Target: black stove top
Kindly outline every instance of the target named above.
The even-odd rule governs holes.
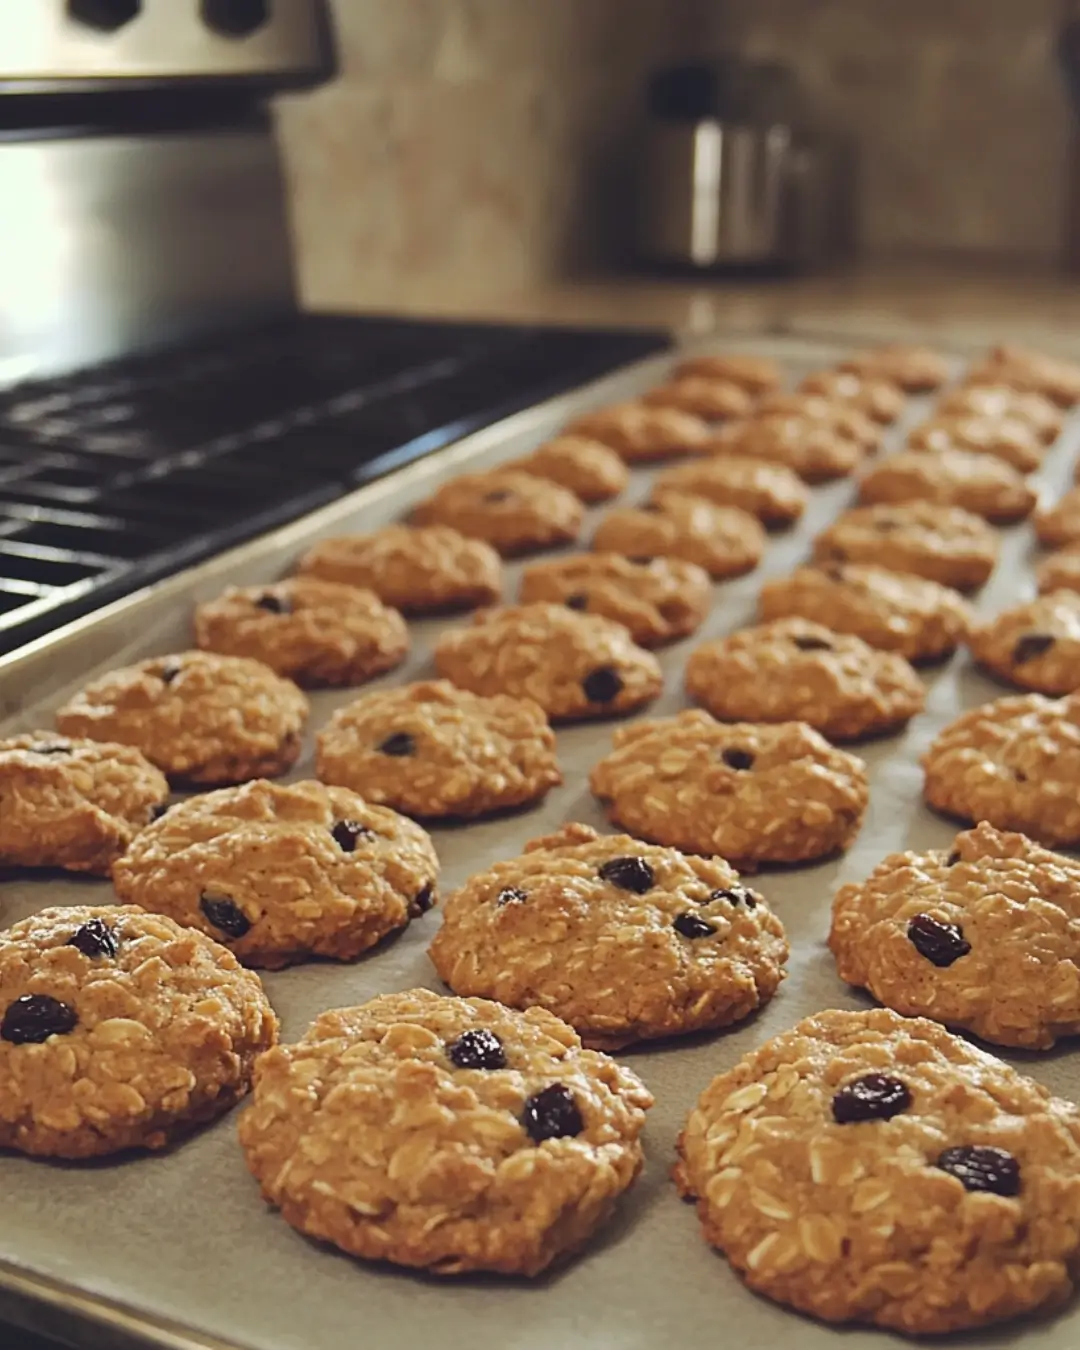
[[[379,317],[304,315],[220,334],[193,344],[15,387],[0,394],[0,654],[118,596],[326,503],[357,486],[520,408],[668,346],[665,333],[422,322]]]

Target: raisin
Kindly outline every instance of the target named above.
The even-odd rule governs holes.
[[[292,610],[292,604],[288,598],[271,592],[265,592],[254,601],[256,607],[274,614],[289,614]]]
[[[163,684],[168,685],[172,683],[182,671],[183,666],[181,661],[175,659],[171,659],[163,663],[158,671],[158,675]]]
[[[433,882],[428,882],[415,895],[410,907],[410,914],[414,917],[427,913],[433,906],[434,902],[435,886]]]
[[[742,749],[734,748],[722,751],[721,759],[729,767],[738,771],[749,770],[753,766],[755,757],[752,753]]]
[[[596,703],[608,703],[617,697],[624,687],[624,682],[613,666],[601,666],[592,671],[582,680],[582,689],[589,701]]]
[[[649,566],[653,563],[654,559],[652,555],[635,555],[627,558],[628,562],[636,566]]]
[[[634,855],[610,858],[599,867],[599,875],[602,879],[619,888],[640,895],[650,890],[655,885],[653,869],[645,858]]]
[[[71,746],[57,742],[41,742],[30,745],[27,749],[31,752],[38,754],[47,756],[56,755],[65,755],[71,753]]]
[[[793,639],[794,644],[800,651],[827,651],[832,650],[832,645],[826,640],[811,636],[798,636]]]
[[[704,938],[713,935],[716,931],[716,926],[691,913],[683,913],[676,916],[673,922],[674,929],[683,936],[690,939]]]
[[[588,594],[581,592],[570,594],[565,598],[564,603],[567,608],[578,611],[583,611],[587,609],[588,603]]]
[[[510,490],[506,489],[497,489],[485,493],[483,497],[483,502],[494,503],[498,503],[508,500],[512,494]]]
[[[78,928],[66,945],[73,946],[88,958],[105,957],[115,957],[120,949],[116,931],[99,918],[93,918]]]
[[[169,810],[171,805],[168,801],[163,803],[158,803],[152,806],[150,812],[150,821],[156,821],[162,818]]]
[[[584,1128],[584,1120],[571,1091],[561,1083],[555,1083],[528,1098],[524,1105],[522,1124],[531,1138],[538,1143],[548,1139],[577,1136]]]
[[[906,1084],[899,1079],[876,1073],[870,1073],[848,1083],[835,1094],[832,1101],[832,1113],[835,1121],[840,1124],[890,1119],[906,1110],[911,1104],[911,1094]]]
[[[731,888],[714,890],[708,897],[708,902],[723,900],[735,905],[743,904],[749,909],[754,909],[758,902],[759,897],[749,889],[741,886],[736,886]]]
[[[907,936],[918,952],[938,968],[948,967],[971,951],[971,946],[964,938],[962,928],[957,925],[943,922],[927,914],[918,914],[910,920],[907,930]]]
[[[46,1041],[50,1036],[67,1034],[74,1030],[78,1020],[74,1009],[49,995],[41,994],[27,994],[16,999],[8,1006],[0,1023],[0,1038],[13,1044],[40,1043]]]
[[[406,757],[415,754],[415,742],[413,736],[406,732],[397,732],[386,738],[377,748],[379,752],[394,757]]]
[[[506,1058],[502,1043],[498,1036],[488,1029],[468,1029],[447,1047],[448,1056],[457,1068],[470,1069],[495,1070],[506,1068]]]
[[[1056,643],[1053,635],[1039,633],[1025,634],[1017,640],[1012,650],[1011,657],[1012,663],[1017,665],[1025,663],[1045,654]]]
[[[331,830],[332,837],[344,853],[350,853],[354,851],[358,842],[362,839],[374,837],[374,831],[354,820],[345,819],[335,823]]]
[[[961,860],[961,855],[958,850],[954,850],[946,857],[946,866],[952,867],[958,864]]]
[[[968,1191],[980,1191],[1008,1197],[1017,1195],[1021,1187],[1020,1165],[1016,1158],[1006,1151],[992,1146],[967,1146],[952,1147],[941,1153],[934,1165],[959,1180]]]
[[[200,899],[200,909],[210,923],[231,938],[238,939],[244,936],[251,928],[251,922],[234,901],[226,897],[203,895]]]
[[[496,904],[502,906],[511,903],[525,902],[528,898],[528,894],[523,888],[516,887],[506,887],[500,890],[496,897]]]

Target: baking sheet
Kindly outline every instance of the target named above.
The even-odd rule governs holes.
[[[832,895],[842,882],[863,877],[887,851],[943,846],[955,831],[921,805],[918,756],[941,726],[965,707],[1004,693],[958,654],[946,667],[927,672],[928,708],[904,734],[861,749],[872,770],[871,808],[859,839],[844,859],[796,870],[763,872],[756,881],[787,926],[792,948],[788,979],[763,1013],[734,1031],[621,1053],[657,1096],[645,1133],[647,1169],[583,1257],[535,1283],[493,1278],[441,1280],[353,1261],[298,1235],[262,1203],[236,1143],[234,1113],[168,1154],[87,1165],[59,1165],[0,1155],[0,1313],[63,1332],[83,1344],[115,1344],[118,1332],[155,1347],[243,1347],[247,1350],[464,1349],[492,1343],[506,1350],[571,1350],[582,1345],[638,1350],[673,1342],[692,1350],[733,1339],[740,1350],[859,1350],[899,1340],[883,1332],[834,1330],[771,1304],[743,1289],[722,1258],[702,1243],[693,1209],[680,1203],[668,1178],[677,1133],[703,1085],[765,1039],[820,1008],[869,1006],[838,980],[824,944]],[[316,537],[385,523],[447,476],[524,453],[575,414],[659,381],[672,362],[658,357],[513,418],[310,517],[78,623],[71,633],[0,665],[0,707],[11,730],[43,725],[64,694],[97,670],[188,644],[191,603],[215,594],[226,581],[255,582],[278,576]],[[597,723],[559,730],[559,753],[566,781],[542,806],[511,818],[432,831],[443,867],[442,892],[568,819],[610,828],[586,787],[588,769],[610,746],[611,724]],[[310,964],[264,977],[287,1041],[298,1037],[321,1010],[416,985],[439,986],[424,951],[440,918],[435,910],[398,939],[352,965]],[[714,610],[701,633],[662,652],[665,693],[644,715],[668,714],[686,706],[680,678],[687,654],[700,640],[751,623],[761,580],[790,571],[807,553],[810,540],[850,500],[850,482],[816,489],[806,518],[795,532],[773,536],[764,564],[754,575],[716,586]],[[5,926],[48,904],[110,900],[108,883],[48,877],[0,882],[0,920]],[[977,606],[987,614],[1032,593],[1030,527],[1002,530],[1002,561]],[[1058,1319],[977,1333],[967,1343],[990,1347],[1022,1338],[1034,1350],[1073,1350],[1080,1341],[1080,1301]],[[792,376],[836,361],[843,350],[802,338],[760,339],[709,345],[781,357]],[[1058,1093],[1080,1096],[1079,1051],[1067,1048],[1047,1055],[1008,1055]],[[446,621],[412,623],[414,647],[409,663],[378,683],[395,684],[432,674],[428,652]],[[1072,423],[1039,478],[1055,495],[1067,482],[1080,434]],[[316,693],[312,729],[352,694]],[[643,496],[651,473],[636,470],[626,501]],[[925,415],[930,401],[914,399],[905,426]],[[506,596],[513,597],[521,565],[509,566]],[[292,778],[311,773],[310,733],[306,753]]]

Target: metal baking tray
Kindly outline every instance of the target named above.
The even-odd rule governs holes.
[[[704,1084],[766,1038],[823,1007],[867,1007],[867,1001],[840,983],[824,945],[831,897],[841,882],[862,877],[890,850],[943,846],[954,831],[921,804],[918,755],[939,728],[962,709],[1003,693],[961,655],[926,676],[929,708],[904,734],[862,748],[873,773],[871,808],[856,846],[841,860],[795,870],[764,872],[756,880],[786,924],[792,946],[788,978],[771,1004],[749,1023],[727,1033],[622,1052],[658,1097],[646,1127],[646,1171],[581,1258],[535,1282],[490,1278],[438,1279],[354,1261],[300,1237],[264,1205],[245,1168],[231,1115],[167,1154],[86,1165],[52,1165],[11,1155],[0,1157],[0,1315],[87,1347],[128,1344],[186,1350],[352,1350],[359,1344],[388,1350],[497,1344],[505,1350],[643,1350],[675,1341],[688,1350],[711,1348],[728,1328],[741,1350],[865,1350],[897,1339],[874,1331],[839,1331],[771,1304],[744,1289],[719,1255],[704,1246],[692,1208],[680,1204],[668,1177],[677,1132]],[[322,536],[383,525],[448,476],[524,453],[576,414],[643,389],[664,378],[673,357],[651,359],[504,421],[284,528],[128,598],[0,664],[0,716],[11,731],[48,723],[51,711],[69,690],[100,670],[188,644],[191,605],[229,583],[256,583],[286,573],[303,549]],[[568,819],[606,825],[586,785],[587,770],[609,746],[611,726],[596,722],[559,731],[559,753],[567,781],[542,806],[510,818],[432,831],[443,866],[443,891]],[[298,1037],[319,1011],[420,984],[439,988],[425,950],[440,916],[435,910],[396,941],[350,965],[310,964],[265,977],[288,1040]],[[696,641],[751,623],[761,579],[787,572],[805,556],[812,537],[849,502],[853,485],[843,482],[814,490],[812,507],[798,530],[773,537],[763,567],[746,578],[716,587],[714,608],[702,633],[663,652],[666,688],[648,714],[672,713],[685,705],[681,669]],[[109,899],[107,883],[50,876],[0,884],[0,922],[7,925],[48,904]],[[1032,593],[1030,528],[1003,530],[1003,559],[978,604],[987,613]],[[779,357],[793,376],[836,361],[846,349],[808,338],[744,336],[708,345]],[[1080,1339],[1079,1300],[1053,1321],[994,1329],[967,1342],[983,1346],[1024,1342],[1041,1350],[1074,1350]],[[1080,1095],[1080,1056],[1068,1046],[1052,1054],[1008,1056],[1058,1093]],[[413,623],[413,656],[385,682],[397,683],[430,674],[430,649],[444,622]],[[1073,421],[1040,476],[1049,491],[1065,486],[1080,434]],[[351,696],[347,691],[314,696],[312,728]],[[651,473],[635,470],[629,501],[642,496]],[[310,745],[294,776],[311,773]],[[511,566],[506,594],[514,596],[519,568]],[[924,416],[928,405],[919,400],[906,421]]]

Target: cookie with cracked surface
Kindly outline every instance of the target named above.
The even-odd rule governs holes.
[[[970,592],[984,585],[996,566],[999,544],[995,531],[985,520],[961,508],[920,501],[898,505],[883,504],[855,507],[844,512],[814,540],[813,557],[821,562],[866,563],[926,578],[960,591]]]
[[[611,821],[641,839],[695,853],[720,856],[744,869],[764,863],[800,863],[827,856],[848,847],[858,831],[868,802],[868,785],[863,761],[834,747],[804,722],[720,724],[702,710],[689,710],[670,718],[632,723],[615,731],[612,751],[592,769],[589,782],[593,793],[604,802]]]
[[[787,527],[801,518],[809,501],[809,490],[795,472],[784,465],[754,458],[732,455],[721,455],[669,467],[656,476],[651,493],[651,501],[659,501],[667,492],[702,498],[718,506],[734,506],[753,515],[768,529]]]
[[[558,604],[534,603],[485,611],[475,617],[472,625],[443,634],[434,648],[434,662],[439,674],[461,688],[483,696],[502,694],[535,701],[553,721],[573,721],[622,715],[644,706],[659,694],[664,679],[656,657],[633,642],[625,626],[596,615],[583,614]]]
[[[984,823],[957,836],[950,849],[898,853],[885,858],[864,882],[846,885],[834,897],[829,945],[843,981],[868,990],[880,1003],[906,1016],[924,1016],[996,1044],[1025,1049],[1049,1049],[1060,1038],[1080,1035],[1080,864],[1017,833],[1003,833]]]
[[[821,422],[833,428],[838,435],[856,442],[864,454],[873,454],[881,447],[883,435],[882,427],[846,401],[803,391],[775,392],[762,399],[755,410],[755,418],[794,416],[816,423]]]
[[[1020,391],[1040,393],[1061,408],[1071,409],[1080,401],[1080,365],[1017,345],[1001,345],[991,349],[984,360],[971,368],[965,378],[965,383],[980,384],[993,383],[1006,385]]]
[[[910,450],[932,453],[960,450],[989,455],[1005,462],[1023,474],[1032,473],[1040,467],[1045,457],[1047,448],[1042,436],[1030,422],[989,416],[967,416],[940,414],[912,429],[905,446]]]
[[[924,708],[926,688],[908,662],[896,653],[877,650],[859,639],[800,618],[787,618],[745,629],[701,645],[691,654],[686,669],[686,689],[690,696],[720,720],[740,722],[805,722],[832,740],[853,740],[899,729]]]
[[[1080,689],[1080,594],[1069,589],[1045,594],[1002,612],[994,618],[973,628],[968,640],[972,655],[981,666],[1008,684],[1030,691],[1051,695],[1068,694]]]
[[[847,476],[863,461],[865,451],[858,442],[840,433],[833,421],[796,414],[772,413],[754,417],[726,428],[713,436],[705,451],[710,454],[746,456],[786,465],[806,483],[816,484]]]
[[[251,1107],[239,1121],[240,1143],[265,1198],[296,1229],[363,1259],[384,1260],[446,1276],[478,1270],[532,1276],[584,1246],[635,1180],[644,1162],[639,1136],[653,1098],[634,1073],[602,1054],[584,1049],[572,1029],[539,1007],[520,1013],[484,1000],[444,997],[416,988],[322,1014],[298,1043],[277,1048],[259,1059]]]
[[[836,632],[852,634],[879,650],[894,651],[914,663],[930,663],[946,658],[964,640],[975,618],[969,605],[956,591],[927,579],[867,565],[830,563],[799,568],[789,575],[766,582],[759,593],[759,617],[764,621],[798,616],[819,623]]]
[[[631,401],[600,409],[577,418],[565,429],[568,434],[596,439],[614,450],[628,463],[648,462],[702,452],[711,432],[705,420],[688,412],[669,407],[655,407],[640,401]]]
[[[710,577],[700,566],[677,558],[659,557],[640,562],[616,553],[592,553],[530,565],[522,575],[520,598],[523,603],[542,601],[560,603],[580,612],[600,615],[623,624],[639,645],[653,648],[695,632],[709,612],[711,603]]]
[[[826,1011],[806,1019],[749,1054],[705,1089],[681,1134],[675,1180],[684,1197],[695,1199],[705,1241],[720,1249],[752,1290],[829,1322],[860,1322],[916,1335],[960,1330],[1057,1307],[1070,1296],[1080,1261],[1080,1114],[1076,1107],[935,1023],[879,1009],[865,1012]]]
[[[921,501],[960,507],[996,524],[1014,523],[1026,518],[1036,506],[1038,495],[1021,473],[1005,462],[990,455],[960,450],[944,450],[934,454],[917,451],[904,451],[890,455],[859,477],[859,502],[898,504]]]
[[[605,502],[619,495],[627,487],[630,477],[629,469],[618,453],[600,441],[580,436],[565,435],[557,437],[541,445],[531,454],[513,462],[510,466],[556,483],[570,491],[582,501],[589,504]]]
[[[709,421],[723,421],[748,416],[753,406],[753,397],[743,386],[732,381],[697,375],[683,375],[642,395],[642,402],[649,406],[673,408],[690,413]]]
[[[581,528],[584,511],[583,504],[571,491],[550,480],[507,467],[483,472],[462,474],[441,485],[429,498],[415,506],[410,517],[414,525],[450,525],[466,536],[488,542],[502,557],[511,557],[575,541]]]
[[[612,509],[601,519],[590,545],[595,552],[610,552],[633,558],[651,559],[657,557],[678,558],[702,568],[714,579],[727,579],[743,575],[759,565],[768,541],[758,518],[735,506],[720,506],[702,498],[666,491],[641,506]]]
[[[224,1114],[248,1090],[254,1059],[277,1040],[277,1021],[257,976],[241,968],[232,954],[217,943],[163,915],[128,906],[81,906],[47,909],[0,933],[0,1146],[33,1155],[77,1159],[136,1149],[159,1149],[198,1125]]]
[[[1059,548],[1080,542],[1080,486],[1068,490],[1054,503],[1035,512],[1034,519],[1035,532],[1040,543],[1049,548]]]
[[[469,538],[448,525],[417,526],[394,524],[368,534],[332,537],[315,543],[299,560],[298,573],[372,590],[387,604],[408,614],[440,613],[479,607],[495,602],[501,594],[502,568],[498,552],[482,539]]]
[[[531,841],[521,855],[473,876],[447,899],[443,922],[428,953],[441,978],[457,993],[493,998],[510,1007],[542,1006],[571,1023],[588,1046],[613,1050],[635,1042],[714,1029],[740,1022],[770,999],[783,978],[788,948],[782,925],[759,894],[742,885],[737,872],[723,859],[687,856],[674,849],[651,846],[625,835],[601,836],[586,825],[568,824],[558,833]]]
[[[357,685],[398,666],[410,650],[406,624],[398,610],[386,606],[373,591],[310,577],[296,577],[264,586],[230,587],[217,599],[196,606],[194,620],[196,643],[203,650],[258,660],[304,687]]]
[[[66,737],[46,730],[0,739],[0,867],[54,868],[107,875],[111,864],[167,803],[170,791],[165,776],[138,751],[128,746]]]
[[[1080,844],[1080,802],[1076,788],[1080,780],[1080,697],[1072,695],[1057,700],[1033,694],[1005,697],[966,711],[941,731],[922,758],[925,800],[935,809],[951,817],[969,821],[985,821],[1002,830],[1020,832],[1050,847],[1070,847]]]
[[[936,404],[935,417],[943,420],[950,417],[981,419],[1026,423],[1046,445],[1053,443],[1060,434],[1064,422],[1061,409],[1043,395],[1035,392],[1018,390],[1004,384],[967,384],[948,391]]]
[[[1043,593],[1060,590],[1069,590],[1080,592],[1080,539],[1045,558],[1036,569],[1036,579],[1039,592]]]
[[[950,362],[944,357],[928,347],[898,343],[885,345],[859,352],[839,363],[838,369],[865,377],[885,380],[908,393],[926,393],[937,389],[947,382],[950,376]]]
[[[555,737],[541,708],[531,700],[500,694],[480,697],[443,680],[422,682],[366,694],[337,711],[317,737],[316,774],[322,781],[353,789],[367,800],[422,818],[471,818],[536,802],[563,780],[556,756]]]
[[[725,381],[739,385],[754,397],[759,397],[780,387],[783,377],[782,371],[778,363],[770,358],[738,354],[715,354],[697,356],[685,359],[676,366],[674,374],[677,379],[696,377]]]
[[[880,425],[891,425],[904,413],[907,398],[895,383],[885,379],[859,375],[849,371],[829,369],[808,374],[798,385],[798,390],[849,404]]]
[[[188,651],[149,659],[108,673],[90,682],[56,713],[56,728],[66,735],[133,746],[173,781],[207,786],[220,786],[283,773],[294,763],[301,749],[301,734],[309,711],[307,699],[297,686],[257,660],[198,651]]]

